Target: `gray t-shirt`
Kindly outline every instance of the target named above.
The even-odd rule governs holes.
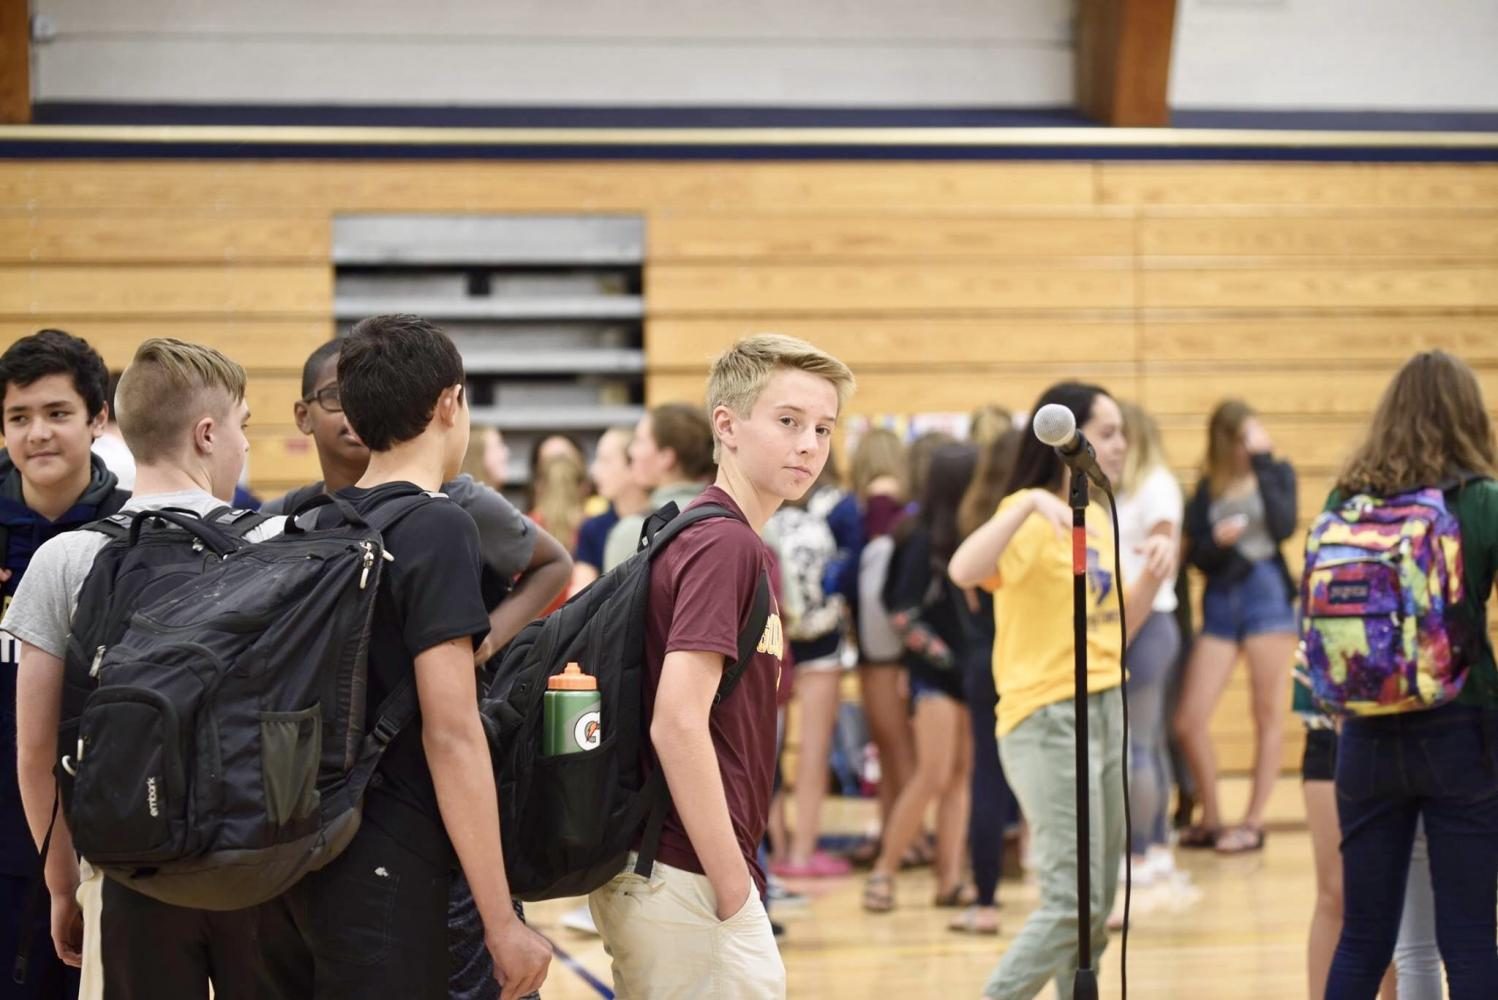
[[[1246,560],[1256,563],[1272,558],[1277,551],[1277,546],[1268,528],[1264,501],[1257,488],[1247,493],[1214,500],[1209,509],[1209,518],[1214,525],[1227,518],[1240,515],[1246,518],[1245,529],[1234,547]]]
[[[485,565],[496,574],[507,579],[512,578],[525,571],[530,564],[537,541],[537,529],[533,522],[518,511],[503,495],[464,473],[442,485],[442,491],[470,515],[478,529],[481,557]],[[265,513],[286,514],[288,498],[296,497],[298,501],[322,491],[322,483],[316,483],[269,501],[261,509]]]
[[[79,593],[97,555],[111,540],[100,532],[82,529],[55,536],[38,550],[10,603],[0,629],[60,659],[64,658]],[[125,505],[122,512],[173,507],[205,515],[226,505],[205,491],[191,490],[134,497]],[[282,534],[285,518],[275,517],[248,533],[247,541],[261,541]]]
[[[610,531],[605,546],[603,571],[608,572],[622,563],[639,549],[640,537],[647,515],[630,515],[621,518]],[[708,483],[686,482],[659,487],[650,495],[650,511],[656,511],[667,503],[675,502],[682,510],[706,489]]]

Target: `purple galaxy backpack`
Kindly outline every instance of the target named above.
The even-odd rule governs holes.
[[[1430,709],[1451,701],[1460,693],[1470,664],[1462,615],[1451,614],[1464,597],[1464,584],[1460,524],[1440,489],[1427,488],[1386,497],[1357,495],[1317,517],[1308,534],[1301,590],[1300,656],[1315,700],[1322,709],[1334,715],[1368,716]]]

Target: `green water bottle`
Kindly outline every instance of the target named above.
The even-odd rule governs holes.
[[[548,689],[544,696],[544,755],[551,756],[586,752],[597,748],[602,740],[601,717],[601,697],[595,677],[582,672],[580,665],[573,662],[567,664],[563,672],[548,679]]]

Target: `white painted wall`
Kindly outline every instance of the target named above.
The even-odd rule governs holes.
[[[1498,0],[1179,0],[1169,101],[1174,109],[1452,111],[1498,111]]]
[[[33,0],[33,10],[54,35],[34,44],[33,92],[38,101],[297,104],[580,105],[969,106],[1054,107],[1072,103],[1071,0],[422,0],[258,0],[252,4],[212,0]]]

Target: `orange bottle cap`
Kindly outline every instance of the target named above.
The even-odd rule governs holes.
[[[567,664],[564,670],[561,674],[551,676],[548,680],[548,690],[596,691],[598,687],[596,677],[583,673],[579,664],[572,662]]]

